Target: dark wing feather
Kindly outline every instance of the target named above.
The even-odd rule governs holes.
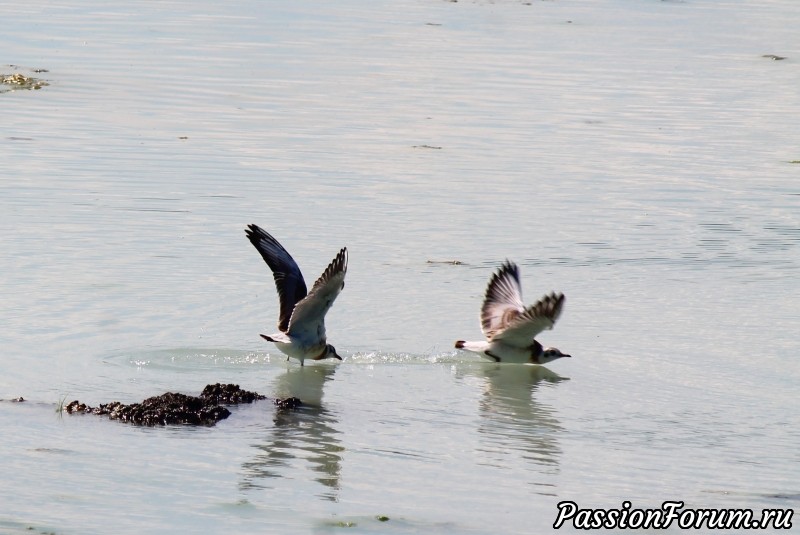
[[[526,347],[530,346],[535,336],[545,330],[552,328],[560,315],[565,301],[565,295],[554,292],[545,296],[533,305],[527,308],[521,313],[510,319],[504,329],[494,334],[493,340],[501,340],[506,343],[518,347]]]
[[[324,320],[325,316],[344,286],[344,281],[347,269],[348,256],[346,248],[342,248],[315,283],[306,297],[297,303],[289,323],[289,332],[294,336],[311,338],[317,337],[321,340],[325,340],[325,331]]]
[[[259,252],[273,273],[275,283],[279,297],[280,307],[280,313],[278,323],[278,327],[281,332],[286,332],[295,306],[301,300],[307,296],[307,288],[299,267],[291,256],[275,238],[255,224],[251,224],[245,231],[248,238]]]
[[[524,304],[522,300],[519,270],[516,264],[506,260],[499,270],[493,274],[488,285],[481,311],[481,324],[482,330],[487,339],[491,340],[497,332],[505,328],[507,323],[524,311]]]

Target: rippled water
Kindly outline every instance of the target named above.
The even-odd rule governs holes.
[[[790,1],[615,2],[309,2],[141,3],[102,7],[80,2],[0,6],[0,74],[25,74],[50,83],[39,90],[0,91],[0,236],[0,323],[1,533],[351,532],[358,533],[536,533],[550,528],[563,499],[588,507],[658,507],[664,500],[683,500],[691,507],[795,508],[800,500],[800,423],[797,408],[800,272],[799,4]],[[346,361],[298,367],[257,336],[274,328],[278,300],[269,273],[242,230],[255,222],[283,241],[311,282],[343,245],[351,251],[347,286],[328,317],[328,335]],[[540,338],[574,356],[543,367],[493,365],[451,348],[454,340],[480,337],[477,315],[486,282],[505,257],[520,264],[528,302],[553,289],[565,292],[568,303],[557,327]],[[138,428],[92,416],[58,416],[61,400],[134,402],[169,390],[195,394],[213,382],[233,382],[273,397],[295,395],[307,402],[300,411],[279,413],[269,401],[235,408],[231,417],[212,428]]]

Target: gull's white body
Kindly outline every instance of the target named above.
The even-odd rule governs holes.
[[[325,339],[317,336],[306,337],[297,335],[293,336],[280,332],[268,335],[260,335],[265,339],[274,343],[277,349],[289,357],[299,360],[302,364],[305,359],[317,360],[325,357],[327,346]]]
[[[326,314],[343,288],[347,267],[347,248],[342,248],[313,286],[309,293],[301,272],[295,261],[276,239],[256,225],[249,225],[246,234],[272,271],[279,296],[280,312],[278,323],[279,332],[271,335],[260,335],[266,340],[273,342],[279,350],[289,357],[299,360],[302,366],[306,359],[317,360],[332,358],[342,360],[333,346],[327,343],[324,319]]]
[[[543,364],[559,358],[570,356],[555,348],[544,348],[534,337],[544,330],[551,329],[560,315],[565,299],[563,294],[551,293],[529,307],[523,305],[518,266],[506,260],[503,265],[492,277],[487,288],[481,311],[481,325],[486,341],[457,341],[454,347],[473,352],[491,361],[507,363],[526,363]]]
[[[460,348],[472,352],[476,353],[488,360],[497,362],[514,363],[530,363],[532,357],[530,348],[522,348],[504,344],[499,341],[487,342],[489,341],[465,341]]]

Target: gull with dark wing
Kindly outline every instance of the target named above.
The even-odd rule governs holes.
[[[261,334],[262,338],[275,344],[278,349],[289,357],[297,358],[303,366],[305,359],[318,360],[329,358],[341,359],[333,346],[327,343],[324,321],[325,316],[344,286],[348,257],[346,248],[342,248],[308,292],[303,276],[296,262],[276,239],[257,225],[251,224],[245,231],[248,238],[259,252],[273,273],[280,304],[278,325],[279,333],[268,335]]]
[[[498,362],[543,364],[564,357],[571,357],[555,348],[542,346],[534,337],[544,330],[551,329],[560,315],[565,299],[563,294],[554,292],[545,296],[533,305],[526,307],[523,302],[518,265],[506,260],[502,266],[492,277],[487,288],[481,312],[481,327],[487,341],[457,341],[454,347],[477,353],[487,359]]]

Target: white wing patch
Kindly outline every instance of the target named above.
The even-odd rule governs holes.
[[[545,296],[536,303],[513,317],[510,317],[504,328],[493,335],[492,340],[502,340],[505,344],[521,347],[527,347],[531,345],[535,336],[546,329],[552,329],[561,313],[565,300],[565,295],[554,292]]]
[[[516,264],[506,260],[502,266],[491,278],[487,288],[481,311],[481,324],[482,330],[487,339],[491,340],[497,332],[502,330],[517,316],[524,311],[524,307],[519,276],[519,270]]]

